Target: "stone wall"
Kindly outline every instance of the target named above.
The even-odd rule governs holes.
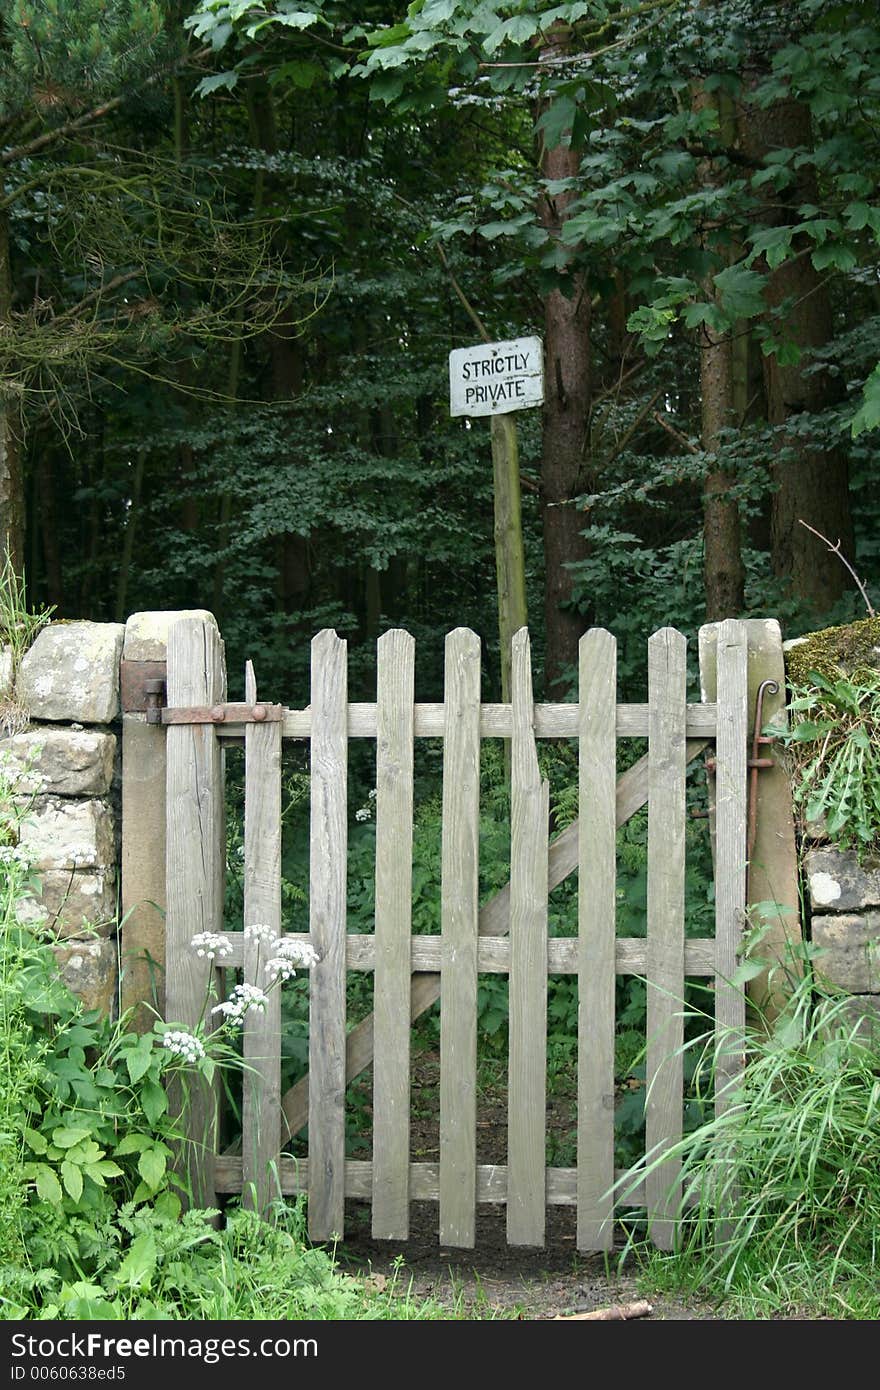
[[[18,800],[23,817],[19,840],[35,871],[39,894],[24,904],[22,916],[51,935],[62,976],[87,1006],[111,1014],[144,1000],[160,1011],[163,1005],[164,919],[165,736],[162,727],[147,724],[143,707],[120,709],[120,664],[165,662],[168,631],[176,619],[194,615],[214,621],[204,610],[135,613],[126,623],[54,622],[42,630],[23,659],[13,687],[9,652],[0,651],[0,698],[11,698],[31,716],[27,728],[0,740],[0,750],[17,771]],[[149,1027],[155,1015],[148,1009],[138,1017],[138,1025]]]
[[[0,747],[20,774],[17,782],[22,815],[20,842],[36,872],[40,894],[25,904],[23,916],[52,934],[62,975],[88,1006],[115,1013],[118,988],[117,950],[119,829],[118,804],[119,667],[125,629],[121,623],[57,622],[43,629],[22,661],[14,691],[17,702],[28,710],[31,722],[26,729],[0,741]]]
[[[841,850],[820,838],[822,831],[812,826],[813,835],[804,854],[804,885],[810,908],[812,943],[823,952],[816,958],[816,969],[834,985],[852,995],[852,1014],[874,1020],[880,1028],[880,864],[860,863],[854,852]]]

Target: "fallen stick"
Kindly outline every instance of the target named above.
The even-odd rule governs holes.
[[[642,1300],[624,1304],[611,1306],[586,1312],[556,1315],[552,1320],[628,1320],[651,1315],[653,1311],[652,1305],[646,1301]]]

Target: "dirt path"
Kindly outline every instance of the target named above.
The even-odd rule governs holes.
[[[575,1244],[575,1211],[570,1208],[551,1208],[548,1213],[546,1250],[514,1250],[506,1245],[504,1207],[482,1207],[477,1222],[477,1244],[473,1251],[445,1249],[439,1244],[437,1203],[413,1203],[410,1240],[404,1243],[376,1242],[369,1235],[369,1206],[351,1203],[346,1212],[348,1239],[337,1251],[342,1268],[381,1280],[395,1279],[401,1293],[409,1288],[414,1299],[432,1298],[450,1309],[450,1316],[492,1317],[493,1311],[535,1320],[649,1299],[652,1319],[720,1320],[724,1313],[698,1300],[644,1294],[635,1272],[616,1273],[613,1258],[607,1267],[603,1256],[579,1256]]]

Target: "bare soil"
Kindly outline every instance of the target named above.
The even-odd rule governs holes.
[[[442,1247],[439,1238],[439,1212],[437,1202],[414,1202],[410,1208],[410,1236],[407,1242],[374,1241],[370,1232],[371,1211],[367,1203],[349,1202],[346,1209],[346,1239],[336,1252],[343,1268],[375,1279],[381,1286],[393,1278],[400,1293],[408,1291],[414,1299],[431,1299],[448,1308],[450,1317],[513,1317],[545,1319],[625,1305],[648,1299],[651,1319],[718,1320],[725,1313],[698,1299],[646,1295],[634,1266],[620,1272],[617,1268],[625,1237],[621,1233],[621,1249],[608,1255],[580,1255],[576,1248],[576,1210],[571,1207],[547,1207],[546,1246],[542,1249],[513,1248],[507,1244],[504,1205],[482,1204],[478,1208],[475,1249],[464,1250]],[[411,1151],[414,1161],[436,1161],[439,1156],[439,1056],[429,1053],[414,1058],[413,1108],[411,1122]],[[506,1094],[502,1088],[482,1090],[478,1099],[477,1158],[483,1164],[506,1162],[507,1131]],[[569,1105],[550,1099],[547,1127],[559,1148],[570,1142],[573,1117]],[[366,1087],[364,1119],[370,1118]]]

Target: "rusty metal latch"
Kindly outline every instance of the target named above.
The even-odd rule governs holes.
[[[147,711],[147,721],[165,725],[274,723],[283,721],[284,709],[283,705],[260,702],[252,704],[242,702],[190,707],[164,707],[155,709],[155,717],[151,719],[152,710]]]
[[[766,679],[760,683],[756,693],[751,755],[747,760],[749,775],[747,849],[747,859],[751,859],[756,838],[757,820],[757,796],[758,774],[760,770],[772,768],[776,765],[772,757],[760,757],[760,748],[773,743],[773,736],[762,734],[763,716],[763,703],[765,694],[776,694],[779,690],[778,681],[771,679]],[[710,756],[705,759],[705,766],[708,774],[714,774],[717,766],[716,758]],[[690,813],[693,818],[707,818],[709,811],[695,810]]]

